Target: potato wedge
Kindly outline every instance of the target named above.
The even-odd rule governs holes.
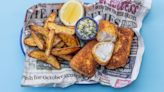
[[[64,55],[71,54],[79,50],[81,48],[79,47],[67,47],[63,48],[53,48],[51,52],[52,55],[58,55],[56,56],[60,55]]]
[[[34,47],[37,46],[33,38],[32,37],[28,37],[24,39],[24,44],[28,46]]]
[[[54,68],[59,69],[61,68],[61,66],[59,62],[54,56],[50,55],[47,60],[47,63],[53,66]]]
[[[75,27],[73,26],[68,26],[68,28],[75,29]]]
[[[48,57],[50,54],[50,52],[52,48],[54,40],[55,31],[54,30],[50,30],[50,31],[47,37],[46,42],[46,48],[45,52]]]
[[[71,55],[60,55],[56,56],[58,57],[65,60],[70,61],[72,61],[70,60],[74,57]]]
[[[48,36],[49,30],[40,26],[36,25],[31,25],[29,26],[32,31],[37,32],[42,35],[46,37]]]
[[[48,22],[54,22],[56,18],[57,14],[53,12],[53,14],[52,12],[44,22],[44,28],[48,28]]]
[[[65,44],[69,47],[74,47],[78,46],[76,40],[74,36],[67,34],[59,34],[59,37],[63,40],[61,41],[65,42]]]
[[[49,64],[53,67],[57,69],[60,69],[60,64],[55,57],[51,55],[49,56],[47,56],[43,51],[37,50],[33,50],[35,51],[31,51],[28,55],[31,57],[44,62]]]
[[[54,37],[53,47],[54,47],[63,40],[60,39],[62,38],[59,38],[56,34]]]
[[[54,46],[56,47],[54,48],[61,48],[66,44],[62,41],[60,42]]]
[[[43,51],[37,50],[33,50],[35,51],[32,51],[28,54],[29,56],[38,60],[45,61],[47,61],[48,58]]]
[[[31,31],[31,35],[34,40],[34,41],[39,49],[43,50],[44,48],[44,41],[38,37],[35,33],[36,32]]]
[[[56,31],[54,32],[57,33],[63,33],[72,35],[75,34],[75,30],[72,28],[70,28],[68,27],[55,24],[56,23],[49,22],[48,24],[48,28]]]

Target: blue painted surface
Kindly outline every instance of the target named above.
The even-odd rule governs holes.
[[[145,51],[143,58],[143,62],[141,66],[141,70],[137,80],[130,85],[124,88],[119,89],[115,89],[110,87],[104,86],[98,84],[94,85],[75,85],[64,89],[60,88],[37,88],[21,87],[20,84],[21,79],[23,71],[24,64],[24,60],[25,58],[21,50],[21,48],[19,42],[20,32],[23,25],[24,16],[25,16],[26,9],[35,4],[42,2],[60,2],[64,0],[58,1],[60,0],[5,0],[1,0],[0,7],[0,62],[0,92],[56,92],[60,91],[67,92],[79,91],[77,92],[88,91],[97,92],[101,91],[106,92],[164,92],[164,53],[164,40],[163,42],[164,36],[164,11],[164,0],[154,0],[152,4],[152,8],[151,10],[145,19],[143,23],[143,26],[141,32],[143,36],[145,43],[146,48]],[[96,0],[84,0],[90,3]]]

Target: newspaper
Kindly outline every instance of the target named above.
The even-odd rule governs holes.
[[[106,85],[111,86],[115,88],[119,88],[124,87],[128,85],[134,81],[136,79],[139,72],[140,67],[144,50],[144,45],[142,37],[140,34],[140,30],[142,25],[142,22],[145,16],[148,12],[151,7],[151,0],[99,0],[99,1],[92,4],[84,4],[86,13],[85,12],[85,16],[91,17],[93,18],[99,15],[103,16],[104,19],[116,24],[119,26],[125,27],[132,28],[135,33],[134,37],[132,42],[130,55],[127,62],[126,66],[122,68],[120,68],[113,70],[107,69],[103,67],[98,67],[96,73],[92,78],[88,78],[77,73],[72,70],[69,65],[68,62],[63,61],[61,66],[61,70],[56,70],[50,66],[50,65],[35,59],[28,56],[27,53],[35,49],[27,46],[23,44],[23,39],[28,36],[30,35],[30,31],[29,26],[31,24],[43,25],[44,20],[50,13],[55,12],[58,14],[59,10],[63,4],[63,3],[48,4],[46,3],[38,4],[31,7],[27,10],[25,18],[24,25],[21,36],[22,48],[23,51],[26,57],[23,75],[21,85],[24,86],[28,86],[37,87],[41,86],[54,87],[67,87],[74,84],[92,84],[99,83],[103,85]],[[62,24],[57,14],[57,18],[55,22],[59,24]],[[84,45],[84,41],[80,41],[80,45]]]

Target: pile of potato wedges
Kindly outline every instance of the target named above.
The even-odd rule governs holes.
[[[29,27],[31,31],[30,32],[30,36],[26,37],[24,40],[24,44],[30,47],[36,47],[37,49],[32,51],[28,53],[28,57],[29,56],[36,59],[44,62],[49,64],[56,69],[61,69],[61,64],[59,63],[65,60],[69,62],[76,53],[80,48],[79,42],[78,41],[74,34],[75,34],[75,32],[74,27],[69,27],[61,25],[56,24],[55,21],[56,17],[56,13],[51,13],[45,20],[43,26],[34,25],[30,25]]]

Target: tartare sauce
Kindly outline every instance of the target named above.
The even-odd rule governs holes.
[[[97,31],[97,27],[98,27],[96,22],[92,19],[88,17],[85,17],[81,19],[77,22],[76,28],[77,36],[82,39],[85,40],[89,40],[95,38]]]

